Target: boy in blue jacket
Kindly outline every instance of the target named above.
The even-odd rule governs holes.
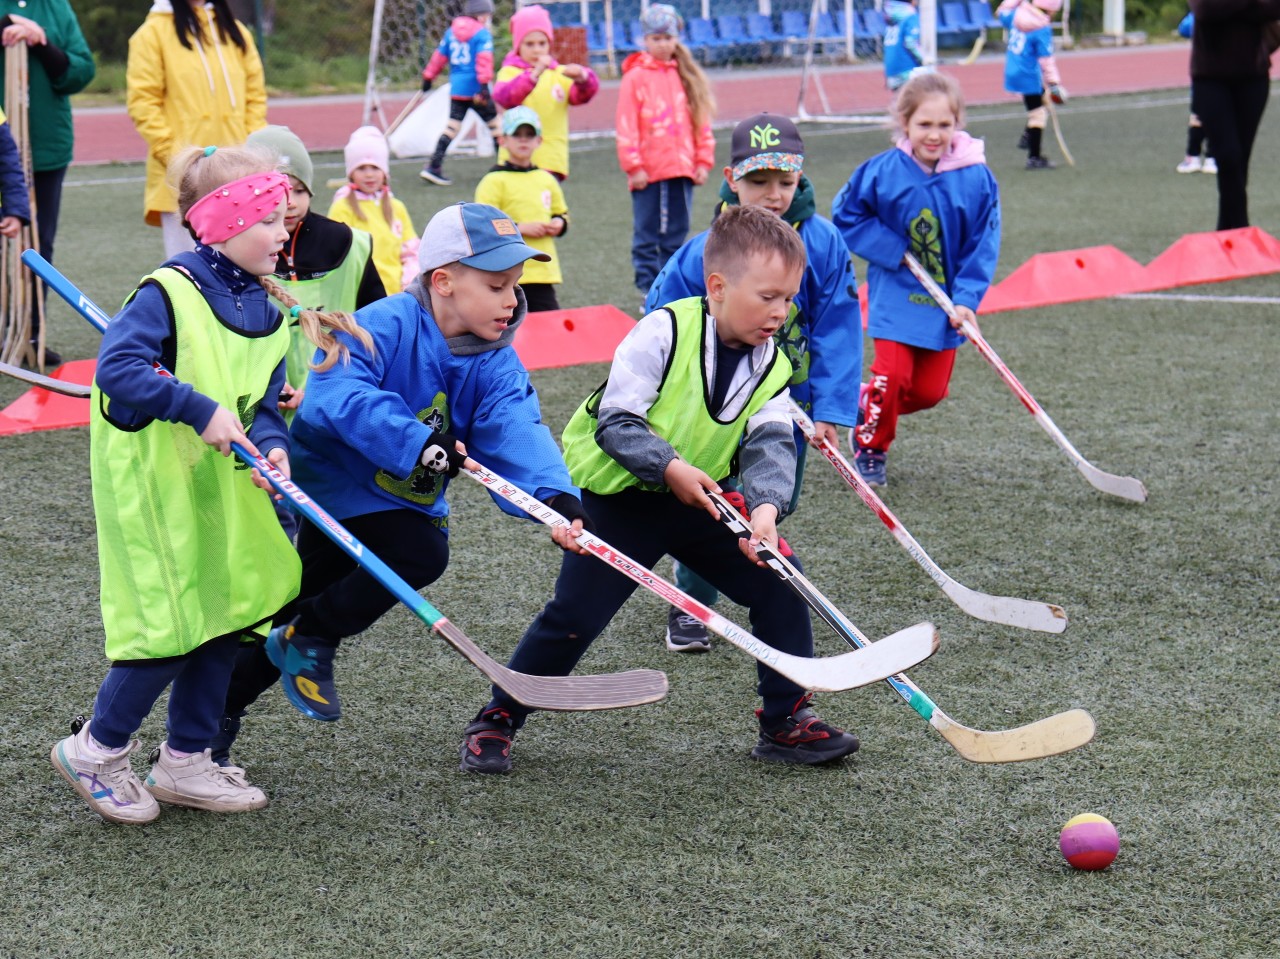
[[[762,113],[738,123],[731,140],[731,165],[724,168],[721,189],[722,208],[738,205],[763,207],[794,226],[805,247],[807,257],[802,283],[786,322],[775,338],[795,370],[789,386],[791,396],[816,422],[819,433],[838,445],[837,426],[853,426],[856,420],[862,360],[862,340],[855,278],[848,248],[834,224],[817,213],[812,183],[803,175],[804,143],[795,125],[785,116]],[[665,265],[647,295],[646,310],[651,311],[676,300],[706,294],[703,256],[708,230],[688,240]],[[699,653],[710,649],[710,639],[703,624],[671,607],[666,639],[669,650]],[[677,584],[708,605],[716,601],[716,591],[677,563]],[[797,469],[793,495],[785,513],[795,510],[801,486],[807,443],[796,430]]]
[[[424,231],[419,256],[421,275],[407,290],[358,311],[373,340],[373,350],[347,337],[351,362],[311,373],[306,394],[292,425],[293,479],[416,590],[440,578],[448,562],[448,477],[456,475],[470,448],[486,463],[581,526],[585,516],[553,435],[541,421],[537,396],[511,343],[527,309],[518,284],[526,259],[548,257],[525,244],[510,217],[492,206],[461,202],[437,212]],[[332,722],[341,714],[332,665],[340,642],[367,629],[396,603],[392,595],[311,524],[304,524],[297,543],[303,566],[300,598],[284,615],[292,619],[271,631],[264,648],[292,705],[310,718]],[[215,758],[224,759],[245,708],[267,685],[253,663],[238,662],[227,704],[223,741],[214,744]],[[552,538],[573,549],[569,530],[555,530]],[[506,512],[525,517],[502,499],[494,499]]]

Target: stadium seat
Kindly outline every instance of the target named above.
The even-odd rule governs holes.
[[[939,46],[958,46],[970,44],[975,41],[982,29],[981,25],[971,24],[968,9],[961,0],[948,0],[938,6],[938,25],[937,32]]]
[[[796,10],[783,11],[781,18],[781,32],[786,39],[800,39],[807,38],[809,30],[808,18],[803,12]]]
[[[979,24],[986,29],[1002,30],[1002,25],[998,18],[994,16],[992,9],[988,0],[969,0],[968,5],[971,22]]]
[[[607,49],[603,34],[603,25],[599,23],[589,23],[584,25],[586,29],[588,52],[591,54],[604,54]]]
[[[747,32],[746,26],[741,15],[721,15],[716,18],[716,26],[721,41],[731,56],[742,57],[752,53],[758,55],[760,51],[753,49],[757,46]]]
[[[721,59],[721,52],[726,45],[716,33],[713,22],[709,19],[703,18],[691,18],[686,24],[688,36],[686,42],[689,49],[697,55],[701,55],[704,61],[708,62]]]
[[[767,43],[778,43],[785,39],[783,35],[775,30],[771,18],[767,15],[758,13],[749,15],[747,19],[747,35],[754,40]]]
[[[867,33],[879,37],[882,41],[887,29],[887,23],[881,11],[874,8],[867,8],[862,11],[862,18],[866,28]]]

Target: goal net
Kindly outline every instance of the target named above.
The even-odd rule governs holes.
[[[384,130],[395,116],[386,116],[382,103],[383,96],[390,91],[412,91],[418,89],[422,71],[452,20],[463,9],[461,0],[375,0],[370,39],[364,110],[364,123],[377,122]]]

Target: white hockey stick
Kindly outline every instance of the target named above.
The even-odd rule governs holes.
[[[1015,729],[999,731],[978,730],[956,723],[902,673],[885,678],[887,683],[921,716],[927,720],[965,760],[983,763],[1007,763],[1042,758],[1075,749],[1091,741],[1097,729],[1091,714],[1082,709],[1069,710]],[[830,616],[839,622],[838,632],[852,647],[864,648],[869,640],[788,561],[762,543],[756,549],[759,556],[826,619]],[[727,526],[739,535],[751,535],[750,527],[738,512],[720,497],[710,494],[721,510]]]
[[[1147,490],[1137,478],[1117,475],[1100,470],[1082,456],[1004,363],[971,322],[963,322],[961,331],[974,345],[985,360],[989,363],[1041,426],[1064,452],[1088,482],[1099,491],[1141,504],[1147,500]],[[955,306],[947,295],[911,254],[903,255],[907,266],[929,293],[951,318],[956,316]]]
[[[976,618],[991,622],[1050,633],[1062,633],[1068,622],[1067,613],[1058,605],[984,593],[968,588],[954,579],[935,563],[838,449],[824,439],[818,438],[813,422],[795,402],[791,401],[790,414],[810,444],[830,462],[845,481],[880,519],[898,542],[960,609]]]
[[[694,618],[776,672],[810,691],[840,691],[870,684],[917,663],[931,655],[938,647],[937,633],[931,624],[925,623],[895,633],[878,642],[839,656],[816,658],[800,657],[775,649],[687,594],[651,570],[622,553],[594,534],[583,531],[577,541],[587,552]],[[562,515],[544,503],[487,468],[460,470],[491,491],[551,528],[571,526]]]

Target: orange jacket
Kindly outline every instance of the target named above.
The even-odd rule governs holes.
[[[643,170],[651,182],[682,177],[692,177],[697,169],[709,171],[714,167],[715,142],[709,121],[694,131],[688,103],[675,60],[659,61],[644,51],[627,58],[620,87],[616,113],[617,151],[620,165],[625,174]]]

